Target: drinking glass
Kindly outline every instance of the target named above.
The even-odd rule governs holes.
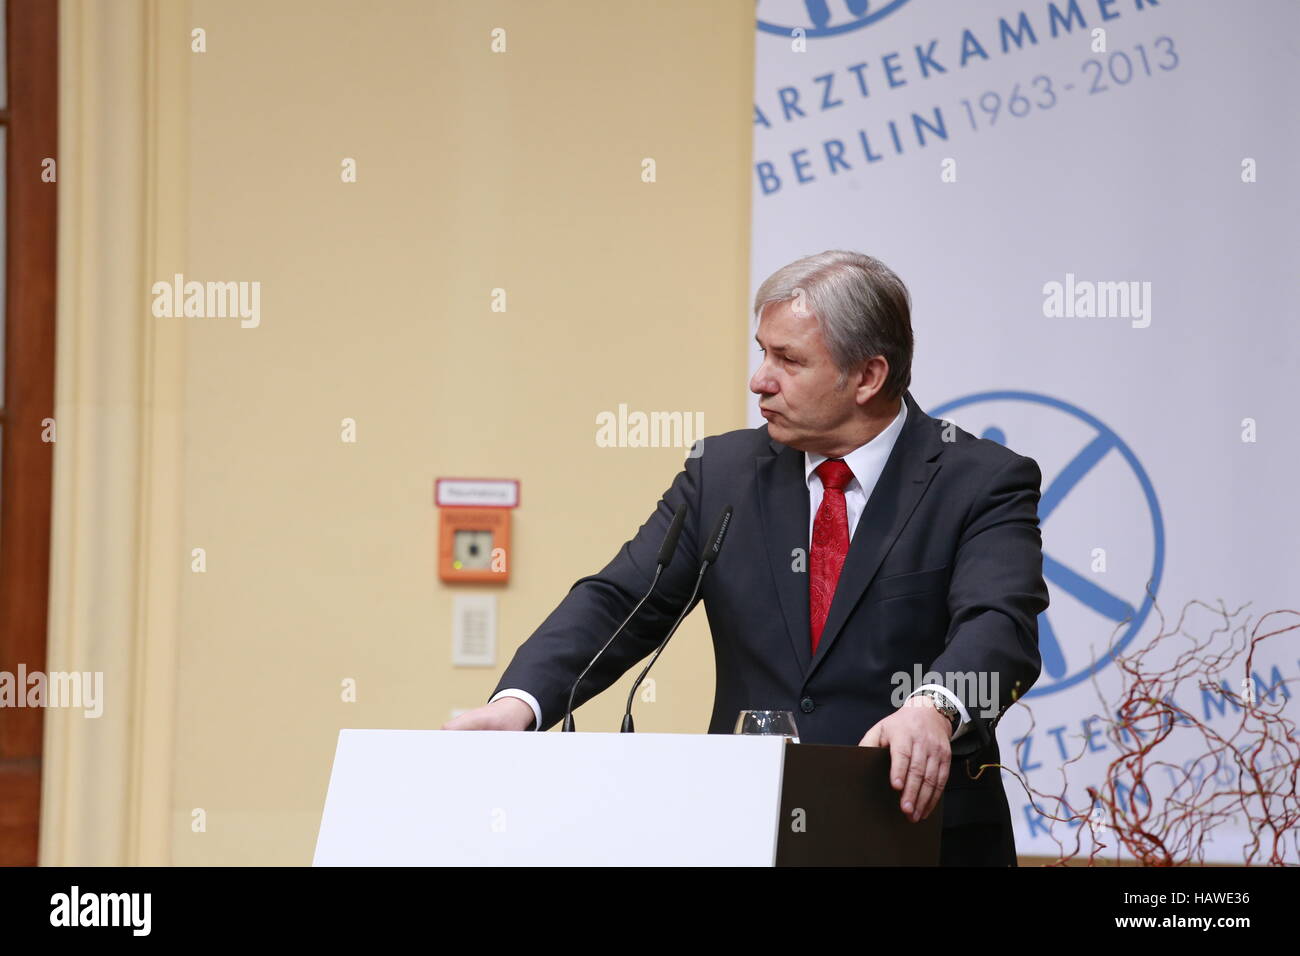
[[[783,736],[795,744],[799,742],[798,732],[793,713],[785,710],[743,710],[739,713],[734,732],[740,734],[777,735]]]

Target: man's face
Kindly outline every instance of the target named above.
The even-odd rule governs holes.
[[[823,453],[822,448],[834,446],[849,427],[858,408],[852,377],[837,389],[840,372],[835,366],[815,318],[811,313],[795,314],[790,301],[769,305],[762,314],[755,340],[764,352],[763,361],[750,381],[750,389],[758,395],[770,436],[780,443],[799,450]]]

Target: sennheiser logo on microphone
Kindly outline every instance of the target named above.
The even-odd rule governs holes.
[[[722,542],[726,534],[733,513],[729,512],[723,518],[718,533],[715,537],[712,550],[715,554],[720,550]]]

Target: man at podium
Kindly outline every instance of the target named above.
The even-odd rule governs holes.
[[[909,391],[913,344],[908,291],[882,262],[854,252],[830,251],[795,261],[768,277],[756,294],[754,310],[763,362],[750,381],[767,424],[702,439],[644,524],[602,571],[581,579],[513,657],[489,702],[448,722],[444,729],[547,729],[563,719],[572,684],[651,585],[662,541],[679,506],[687,508],[678,551],[649,600],[583,680],[576,704],[592,698],[653,651],[691,597],[706,537],[724,507],[734,508],[725,545],[700,590],[714,643],[717,681],[709,733],[730,733],[741,709],[793,710],[802,742],[889,747],[900,812],[913,822],[928,817],[943,796],[942,865],[1016,865],[1009,806],[999,770],[999,748],[994,732],[1000,717],[1039,676],[1038,615],[1048,607],[1037,513],[1041,476],[1037,462],[923,413]]]

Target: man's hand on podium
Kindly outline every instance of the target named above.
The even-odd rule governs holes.
[[[498,730],[521,731],[529,729],[534,722],[534,716],[531,707],[522,700],[512,697],[503,697],[493,702],[466,712],[448,721],[439,729],[446,730]]]
[[[948,780],[951,760],[951,722],[935,708],[929,697],[911,697],[894,713],[875,724],[860,741],[860,746],[889,747],[891,751],[891,784],[895,790],[904,790],[899,807],[914,823],[929,817],[941,796]]]

